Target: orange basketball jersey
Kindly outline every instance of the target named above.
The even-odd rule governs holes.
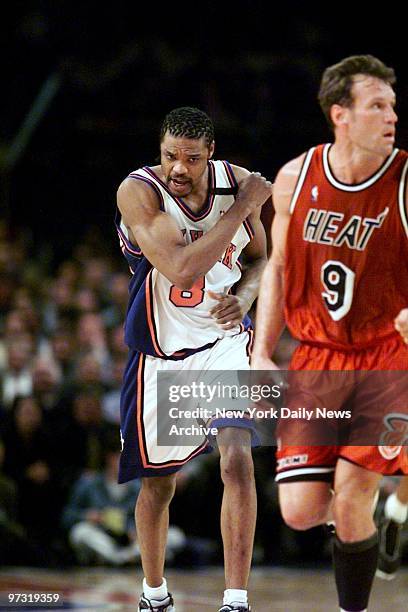
[[[361,349],[378,343],[396,333],[393,320],[402,308],[408,307],[408,210],[403,196],[408,172],[408,152],[395,149],[377,172],[363,183],[350,185],[339,182],[332,174],[328,159],[330,143],[310,149],[305,158],[290,205],[291,215],[287,243],[288,254],[285,273],[286,319],[292,335],[299,340],[342,350]]]

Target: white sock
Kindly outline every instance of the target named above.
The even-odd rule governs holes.
[[[348,611],[341,608],[340,607],[340,612],[348,612]],[[367,612],[367,608],[365,609],[358,612]]]
[[[406,521],[408,513],[408,505],[401,502],[397,497],[396,493],[394,492],[386,499],[384,510],[386,518],[391,519],[401,524],[402,524]]]
[[[238,603],[242,604],[247,605],[248,601],[247,596],[247,590],[235,589],[226,589],[224,592],[223,605],[230,605],[233,603]]]
[[[143,582],[143,593],[147,599],[152,599],[159,600],[163,599],[168,595],[167,584],[166,580],[164,577],[162,583],[159,587],[150,587],[147,583],[146,579],[144,577]]]

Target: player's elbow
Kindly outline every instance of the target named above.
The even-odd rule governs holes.
[[[186,271],[182,271],[179,273],[175,273],[171,275],[170,281],[179,289],[183,291],[190,291],[198,277],[192,275]]]
[[[170,271],[171,278],[168,279],[181,290],[189,292],[197,280],[204,273],[198,269],[197,264],[193,258],[181,257],[173,261],[173,264]]]

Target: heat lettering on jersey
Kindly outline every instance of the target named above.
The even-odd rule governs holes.
[[[341,213],[322,209],[310,208],[304,222],[303,231],[303,240],[309,242],[340,247],[344,244],[351,249],[362,251],[365,249],[375,229],[380,228],[389,211],[387,206],[376,218],[364,217],[358,215],[354,215],[342,226],[345,215]]]

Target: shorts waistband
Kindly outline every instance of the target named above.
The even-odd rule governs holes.
[[[396,340],[402,343],[403,342],[398,332],[374,339],[370,342],[359,345],[358,344],[347,346],[330,343],[324,343],[306,340],[299,340],[301,346],[308,346],[316,348],[333,350],[345,353],[352,353],[361,352],[381,346],[383,344],[393,340]]]

